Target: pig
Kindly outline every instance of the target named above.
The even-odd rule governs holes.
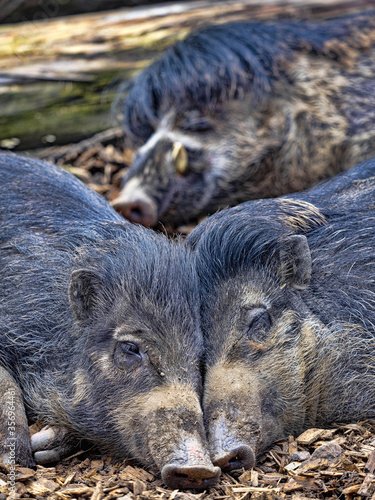
[[[253,200],[215,214],[199,225],[185,241],[195,252],[197,269],[201,284],[201,311],[205,350],[204,392],[202,404],[212,462],[223,470],[250,469],[260,454],[276,440],[300,433],[308,428],[375,417],[375,171],[375,159],[371,159],[306,192],[267,200]]]
[[[207,488],[217,481],[221,470],[212,464],[208,453],[200,401],[202,392],[201,365],[203,346],[199,315],[198,282],[191,252],[179,242],[173,243],[151,230],[131,224],[116,213],[107,202],[67,172],[41,161],[10,154],[0,154],[0,459],[7,463],[16,462],[24,466],[60,460],[77,440],[86,439],[118,459],[129,457],[161,474],[164,483],[171,488]],[[28,423],[39,419],[47,426],[30,440]]]
[[[167,49],[162,55],[135,78],[123,103],[123,126],[128,145],[135,153],[133,164],[124,177],[122,191],[112,203],[114,208],[131,221],[151,227],[158,222],[173,226],[187,223],[227,206],[232,206],[250,199],[274,197],[302,190],[351,167],[375,154],[375,11],[315,22],[281,20],[268,23],[235,22],[202,28]]]

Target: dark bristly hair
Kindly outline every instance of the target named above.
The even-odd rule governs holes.
[[[254,268],[273,271],[279,254],[280,242],[293,234],[304,234],[307,238],[313,262],[313,274],[310,287],[319,287],[325,282],[324,298],[328,312],[340,306],[343,315],[360,317],[362,324],[374,321],[373,304],[367,313],[366,308],[375,301],[374,295],[368,291],[373,288],[373,244],[375,231],[374,198],[375,158],[361,163],[349,171],[318,185],[309,191],[272,199],[250,201],[217,213],[198,225],[186,240],[196,253],[198,272],[201,282],[201,293],[211,308],[210,295],[227,280],[234,280]],[[356,292],[348,293],[348,287]]]
[[[348,50],[357,48],[367,41],[351,36],[354,20],[356,32],[364,32],[375,23],[375,10],[324,22],[284,21],[268,23],[230,23],[206,27],[190,34],[183,40],[176,43],[165,51],[162,56],[145,69],[133,80],[123,106],[124,124],[127,135],[134,140],[146,140],[153,132],[155,123],[166,110],[173,106],[182,110],[191,107],[206,109],[228,99],[238,99],[250,91],[255,102],[259,102],[269,93],[275,80],[282,77],[281,60],[291,60],[295,51],[303,51],[313,54],[322,54],[335,60],[346,59]],[[346,45],[340,44],[344,40]]]
[[[280,202],[281,199],[256,200],[242,204],[232,208],[221,211],[200,224],[188,237],[187,242],[197,253],[201,280],[207,294],[211,288],[231,278],[253,266],[266,266],[278,250],[280,242],[285,238],[297,232],[303,234],[325,224],[325,218],[315,206],[309,203],[289,201],[285,203]]]

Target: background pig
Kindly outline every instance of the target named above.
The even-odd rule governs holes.
[[[316,22],[281,21],[270,23],[232,23],[207,27],[191,34],[171,47],[135,79],[124,103],[124,127],[131,147],[137,150],[132,167],[125,177],[122,191],[112,205],[131,221],[151,226],[158,222],[177,224],[211,212],[219,208],[255,198],[270,197],[304,189],[375,154],[375,55],[373,43],[375,39],[375,16],[372,12],[332,20]]]
[[[206,365],[203,407],[213,463],[224,469],[250,468],[254,465],[256,456],[275,440],[299,433],[309,427],[375,417],[375,280],[375,160],[370,160],[308,192],[270,200],[255,200],[214,215],[195,229],[187,240],[196,250],[198,271],[201,280],[202,326],[206,344]]]
[[[0,408],[0,459],[10,461],[13,457],[24,466],[33,464],[27,421],[38,419],[51,426],[32,437],[36,460],[42,462],[59,459],[74,438],[86,438],[119,458],[132,457],[147,466],[161,470],[164,481],[172,488],[204,488],[216,482],[220,470],[211,464],[206,449],[200,401],[201,389],[200,362],[202,343],[199,325],[197,281],[189,252],[178,244],[170,244],[166,238],[126,222],[102,199],[69,174],[45,163],[11,155],[0,154],[0,392],[2,400]],[[14,429],[9,428],[7,414],[10,399],[15,409]]]

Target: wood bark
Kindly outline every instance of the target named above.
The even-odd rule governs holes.
[[[92,12],[115,9],[123,7],[133,7],[139,5],[151,4],[160,2],[160,0],[66,0],[0,0],[0,22],[17,22],[32,21],[55,17]]]

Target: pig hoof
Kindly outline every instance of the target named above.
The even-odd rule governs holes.
[[[31,438],[31,447],[33,452],[52,448],[53,447],[60,443],[62,439],[66,436],[67,432],[64,427],[51,426],[47,426],[35,433]]]
[[[59,460],[65,456],[65,454],[63,450],[59,448],[55,449],[35,452],[34,455],[36,463],[41,464],[41,465],[59,461]]]
[[[34,434],[31,438],[31,448],[34,454],[35,460],[38,464],[44,464],[58,461],[70,453],[75,447],[69,438],[68,431],[65,427],[51,426],[46,426],[40,431]]]
[[[217,483],[221,473],[220,467],[212,467],[200,465],[194,466],[165,465],[162,470],[162,479],[167,486],[172,489],[193,489],[202,490],[207,489],[213,486]]]

